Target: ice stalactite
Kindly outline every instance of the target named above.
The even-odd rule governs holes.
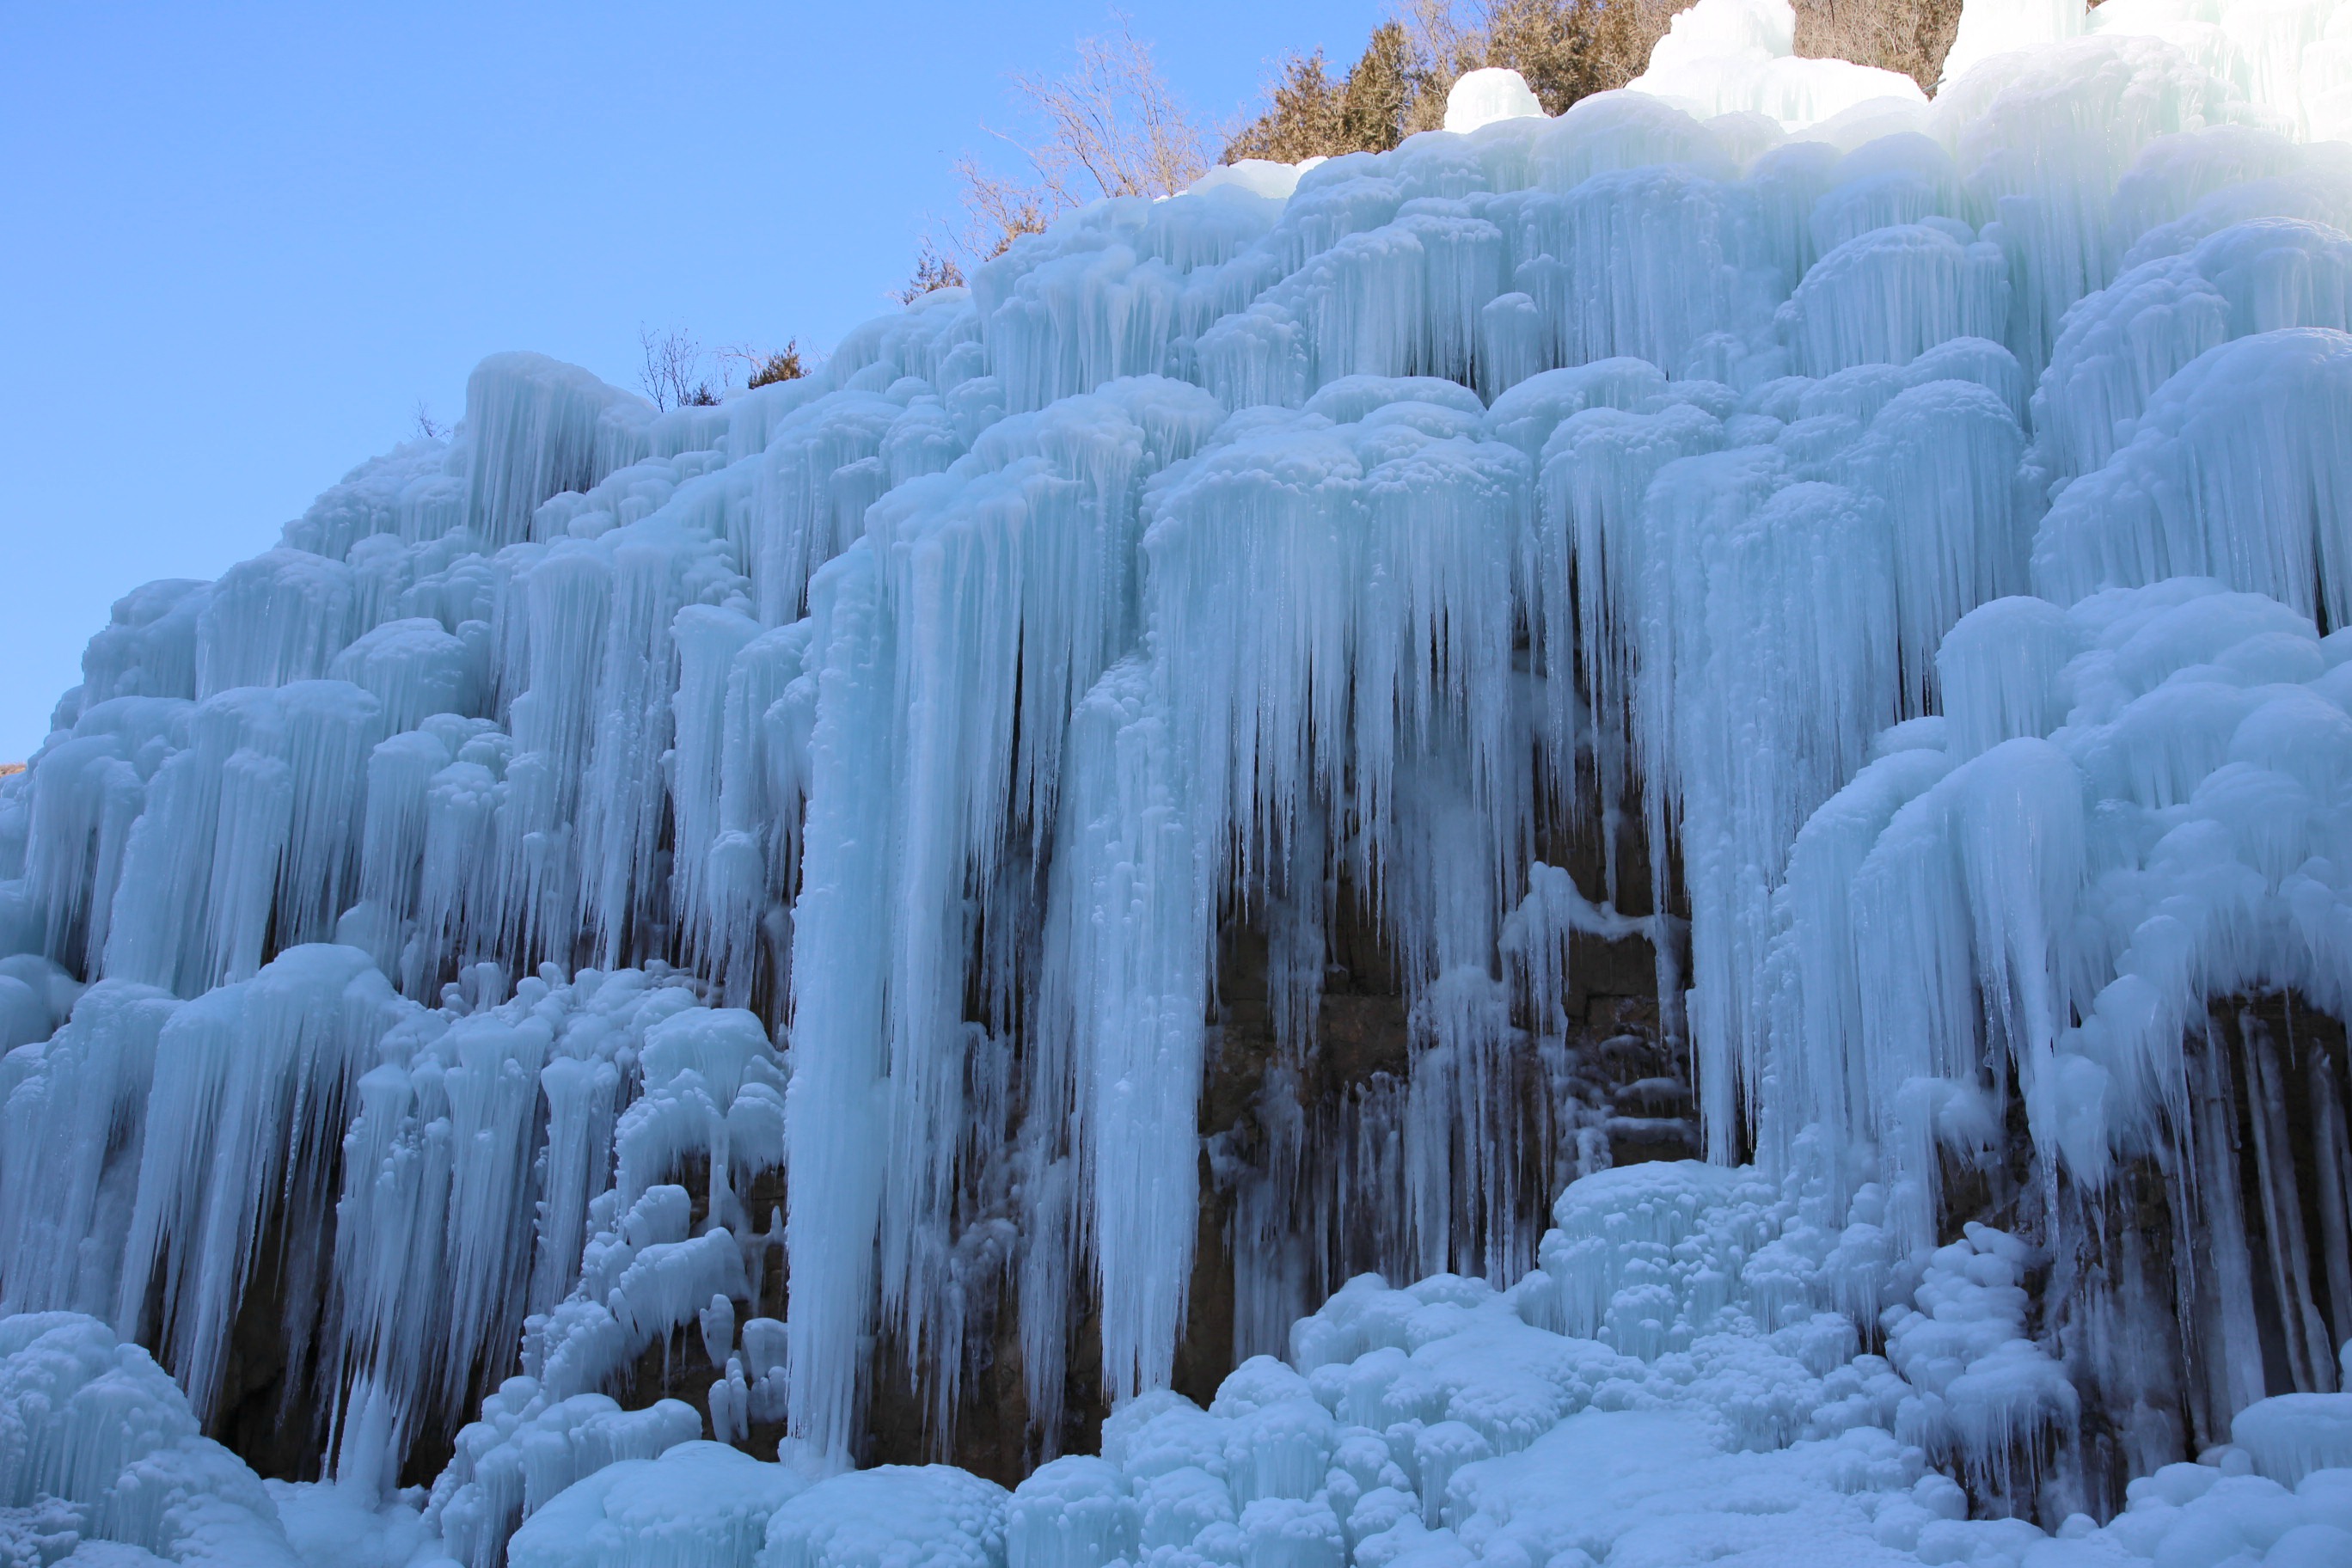
[[[289,949],[252,979],[217,988],[175,1010],[154,1037],[150,1106],[139,1150],[136,1188],[121,1241],[122,1263],[113,1314],[121,1333],[153,1337],[180,1371],[196,1411],[214,1408],[226,1338],[271,1224],[279,1231],[291,1358],[299,1363],[328,1289],[327,1221],[333,1196],[333,1150],[363,1063],[388,1022],[393,995],[383,977],[357,950],[320,945]]]
[[[112,1315],[121,1261],[108,1247],[82,1247],[83,1237],[122,1235],[136,1196],[136,1163],[108,1158],[119,1149],[142,1147],[159,1036],[179,1005],[161,990],[106,981],[78,1000],[71,1018],[36,1049],[9,1056],[5,1180],[11,1194],[22,1194],[5,1219],[7,1253],[15,1262],[6,1279],[6,1306],[14,1312],[72,1310],[94,1316]]]
[[[715,1291],[730,1300],[749,1298],[776,1239],[743,1203],[758,1178],[783,1164],[783,1075],[761,1024],[748,1014],[700,1007],[687,984],[588,971],[565,984],[533,976],[455,1021],[418,1010],[386,1036],[382,1064],[359,1085],[364,1104],[344,1149],[347,1175],[338,1232],[335,1354],[394,1402],[392,1418],[403,1433],[470,1411],[489,1385],[481,1420],[463,1428],[456,1463],[435,1491],[434,1515],[469,1561],[489,1562],[519,1522],[578,1475],[632,1454],[647,1458],[700,1429],[693,1410],[674,1403],[627,1415],[602,1391],[647,1346],[695,1322]],[[692,1160],[705,1172],[699,1194],[656,1179]],[[531,1465],[560,1459],[572,1470],[519,1490]],[[537,1233],[536,1248],[484,1251],[478,1240]],[[520,1340],[525,1375],[499,1380],[507,1345]],[[562,1435],[562,1455],[538,1453],[524,1439],[534,1431]],[[625,1070],[637,1090],[625,1110],[617,1104]]]
[[[2339,435],[2352,350],[2343,331],[2295,326],[2223,342],[2191,361],[2157,392],[2135,422],[2135,437],[2095,472],[2074,480],[2052,505],[2035,548],[2035,584],[2053,600],[2077,601],[2099,585],[2143,584],[2171,576],[2210,577],[2283,602],[2334,628],[2352,616],[2352,563],[2332,521],[2346,484]]]
[[[890,662],[873,553],[856,546],[820,574],[813,592],[811,659],[821,714],[808,742],[812,791],[794,937],[794,1088],[787,1101],[787,1139],[793,1152],[787,1245],[797,1282],[791,1317],[793,1428],[826,1449],[845,1449],[855,1426],[858,1339],[865,1331],[874,1283],[873,1243],[880,1224],[887,1123],[880,1086],[886,1026],[882,966],[871,959],[887,944],[887,911],[881,906],[891,847],[877,825],[857,831],[861,806],[887,784]]]
[[[2201,1011],[2201,997],[2253,984],[2303,986],[2335,1006],[2318,927],[2254,959],[2235,932],[2294,896],[2326,817],[2311,815],[2333,785],[2333,719],[2295,679],[2323,680],[2328,666],[2311,624],[2285,606],[2209,580],[2179,579],[2143,589],[2105,591],[2063,613],[2042,600],[1998,599],[1971,613],[1947,639],[1942,665],[1949,741],[1930,734],[1875,760],[1802,834],[1782,918],[1790,985],[1811,1022],[1798,1033],[1875,1074],[1923,1049],[1912,1072],[1944,1080],[1977,1057],[1980,1028],[2015,1066],[2037,1131],[2093,1182],[2105,1173],[2109,1139],[2139,1139],[2158,1107],[2179,1108],[2179,1038]],[[1904,1081],[1890,1076],[1848,1112],[1822,1103],[1791,1119],[1873,1117],[1891,1131]],[[1913,956],[1887,978],[1861,983],[1855,959],[1893,941]],[[2165,903],[2170,885],[2230,864],[2252,877],[2209,883],[2204,900]],[[2262,828],[2231,812],[2262,799]]]

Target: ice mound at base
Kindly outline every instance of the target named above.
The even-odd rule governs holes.
[[[997,1568],[1005,1563],[1005,1493],[1002,1488],[950,1466],[889,1466],[841,1475],[811,1487],[775,1510],[767,1526],[765,1543],[746,1568]]]
[[[1839,1224],[1829,1224],[1821,1174],[1779,1190],[1748,1170],[1658,1163],[1587,1176],[1560,1197],[1540,1268],[1509,1289],[1444,1275],[1400,1289],[1360,1277],[1293,1329],[1290,1359],[1255,1358],[1228,1375],[1207,1410],[1167,1391],[1133,1398],[1105,1423],[1101,1456],[1052,1460],[1010,1493],[951,1468],[888,1467],[814,1481],[807,1460],[771,1465],[698,1441],[586,1477],[531,1516],[509,1549],[515,1568],[677,1563],[748,1568],[1237,1568],[1260,1563],[1316,1568],[1467,1568],[1471,1565],[1969,1563],[1979,1568],[2111,1568],[2128,1563],[2340,1565],[2352,1533],[2352,1468],[2336,1467],[2352,1394],[2284,1396],[2248,1408],[2233,1447],[2132,1482],[2126,1510],[2103,1531],[2078,1515],[2052,1536],[2020,1520],[1969,1520],[1967,1496],[1936,1464],[1997,1460],[2011,1432],[2076,1418],[2063,1381],[2022,1331],[2021,1243],[1982,1226],[1925,1261],[1915,1307],[1889,1307],[1885,1356],[1858,1352],[1853,1321],[1832,1305],[1871,1283],[1885,1246],[1878,1192],[1866,1184]]]
[[[300,1568],[265,1486],[236,1455],[201,1434],[181,1388],[138,1345],[120,1343],[105,1325],[80,1314],[59,1312],[0,1318],[0,1561],[41,1564],[60,1561],[97,1568],[163,1562],[215,1568]]]
[[[2322,1568],[2352,1561],[2352,1468],[2314,1469],[2291,1488],[2265,1476],[2251,1473],[2245,1451],[2232,1448],[2212,1455],[2213,1463],[2175,1463],[2134,1481],[2126,1510],[2103,1530],[2063,1527],[2059,1539],[2027,1554],[2024,1568],[2084,1568],[2146,1560],[2165,1565],[2261,1563],[2266,1568]]]
[[[723,1444],[697,1440],[673,1447],[655,1459],[628,1459],[605,1467],[571,1486],[530,1518],[508,1543],[509,1568],[641,1568],[653,1563],[723,1563],[748,1561],[765,1540],[772,1515],[811,1485],[810,1468],[762,1462]]]
[[[2232,1419],[2232,1444],[2247,1451],[2259,1472],[2284,1484],[2296,1485],[2307,1475],[2325,1469],[2352,1467],[2352,1400],[2341,1395],[2297,1394],[2273,1396],[2248,1406]],[[2344,1384],[2352,1384],[2352,1342],[2347,1342],[2340,1357]]]

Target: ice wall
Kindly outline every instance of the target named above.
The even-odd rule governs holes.
[[[1493,1318],[1505,1335],[1612,1346],[1672,1405],[1694,1344],[1716,1332],[1806,1367],[1784,1409],[1730,1363],[1660,1454],[1829,1442],[1848,1426],[1962,1476],[1980,1500],[2043,1507],[2054,1432],[2108,1385],[2036,1340],[2027,1279],[2064,1236],[1951,1233],[1938,1182],[1999,1167],[2011,1098],[2063,1230],[2137,1161],[2174,1160],[2183,1223],[2268,1204],[2259,1239],[2221,1247],[2279,1306],[2285,1337],[2199,1394],[2225,1429],[2272,1388],[2333,1397],[2352,1186],[2307,1209],[2292,1149],[2339,1152],[2343,1066],[2303,1051],[2309,1125],[2249,1120],[2273,1152],[2234,1162],[2214,1053],[2184,1042],[2214,995],[2287,988],[2343,1013],[2352,692],[2337,680],[2347,604],[2352,163],[2324,132],[2351,11],[2222,5],[2192,16],[2113,1],[2050,43],[1965,55],[1931,103],[1906,79],[1791,57],[1784,7],[1703,0],[1618,92],[1555,118],[1475,81],[1464,114],[1391,152],[1076,212],[942,291],[856,330],[815,376],[662,414],[531,354],[493,356],[452,439],[397,448],[322,496],[275,548],[215,582],[151,584],[118,605],[22,776],[0,782],[0,1304],[83,1314],[154,1348],[206,1421],[248,1393],[228,1377],[239,1314],[276,1314],[284,1415],[318,1420],[351,1476],[380,1489],[420,1435],[456,1433],[426,1501],[434,1537],[462,1562],[537,1551],[528,1519],[614,1540],[690,1470],[742,1502],[720,1531],[779,1562],[835,1562],[887,1508],[806,1503],[855,1453],[879,1356],[902,1362],[936,1439],[997,1323],[1014,1325],[1042,1457],[1078,1369],[1129,1413],[1166,1404],[1191,1299],[1221,950],[1265,932],[1274,1055],[1254,1165],[1221,1144],[1204,1163],[1233,1200],[1240,1339],[1269,1341],[1338,1280],[1299,1237],[1361,1229],[1343,1270],[1431,1278],[1411,1309]],[[1411,1491],[1420,1529],[1538,1508],[1509,1461],[1587,1405],[1609,1374],[1489,1431],[1433,1394],[1377,1433],[1343,1516],[1307,1435],[1219,1439],[1155,1507],[1201,1534],[1299,1543],[1287,1562],[1378,1562],[1362,1498]],[[1599,1111],[1561,1069],[1575,954],[1646,943],[1721,1180],[1759,1183],[1719,1239],[1615,1231],[1580,1205],[1609,1193]],[[1305,1130],[1334,932],[1368,930],[1393,959],[1408,1071],[1355,1106],[1345,1162]],[[975,1557],[1033,1539],[1031,1515],[959,1480],[908,1481]],[[716,1380],[691,1406],[616,1405],[633,1367],[694,1335]],[[803,1447],[797,1482],[660,1457],[780,1426]],[[1055,1520],[1136,1499],[1076,1464]],[[1329,1365],[1420,1353],[1420,1330],[1333,1351]],[[1962,38],[2036,41],[2025,21],[1971,9]],[[1580,832],[1609,846],[1590,886],[1556,862]],[[1622,885],[1617,825],[1636,822],[1650,886]]]

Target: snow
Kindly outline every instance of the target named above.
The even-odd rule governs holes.
[[[1466,134],[1500,121],[1542,115],[1541,108],[1532,91],[1517,71],[1500,68],[1483,68],[1464,73],[1449,89],[1444,129],[1447,132]]]
[[[507,1561],[514,1568],[692,1568],[698,1564],[745,1561],[764,1541],[769,1520],[809,1484],[809,1478],[784,1464],[765,1464],[722,1444],[692,1440],[669,1448],[656,1459],[624,1459],[593,1471],[533,1515],[509,1544]]]
[[[1201,194],[1222,188],[1235,187],[1257,196],[1285,201],[1294,193],[1301,174],[1327,160],[1314,157],[1294,165],[1269,160],[1246,158],[1216,166],[1188,188],[1186,194]]]
[[[1916,83],[1903,74],[1837,59],[1798,58],[1794,54],[1795,9],[1784,0],[1703,0],[1674,16],[1667,33],[1653,52],[1647,70],[1629,84],[1629,89],[1664,99],[1702,120],[1743,112],[1759,114],[1793,132],[1861,110],[1899,113],[1926,100]]]
[[[764,1543],[752,1562],[760,1568],[992,1568],[1004,1561],[1005,1493],[993,1484],[948,1466],[887,1467],[831,1477],[797,1494],[774,1511],[768,1522]]]
[[[1510,71],[1465,75],[1439,130],[1385,153],[1220,170],[1178,197],[1098,202],[843,342],[816,375],[668,412],[535,354],[484,361],[460,431],[367,462],[217,583],[152,583],[119,602],[30,770],[0,788],[0,1561],[1196,1568],[1564,1568],[1672,1562],[2326,1563],[2352,1552],[2352,1132],[2333,1047],[2213,1000],[2281,991],[2340,1020],[2352,969],[2352,7],[2291,2],[1971,3],[1932,102],[1906,77],[1793,55],[1793,12],[1775,0],[1699,0],[1633,84],[1549,119]],[[1038,1463],[1012,1491],[942,1465],[854,1470],[877,1378],[902,1378],[939,1443],[1009,1320]],[[1302,1103],[1343,921],[1394,968],[1410,1062],[1334,1109]],[[1655,968],[1663,1042],[1691,1067],[1600,1102],[1571,1066],[1585,953],[1625,942]],[[1251,1105],[1262,1148],[1202,1124],[1233,922],[1263,930],[1272,1057]],[[268,1485],[199,1432],[246,1398],[241,1335],[284,1349],[283,1421],[310,1421],[328,1473]],[[1235,1369],[1205,1410],[1173,1392],[1207,1199],[1230,1213]],[[1611,1166],[1610,1131],[1690,1092],[1709,1162]],[[709,1384],[625,1410],[630,1368],[692,1346]],[[1056,1455],[1073,1383],[1112,1404],[1097,1454]],[[430,1489],[396,1486],[418,1443],[456,1434]]]

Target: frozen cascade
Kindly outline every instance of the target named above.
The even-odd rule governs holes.
[[[2342,1563],[2352,1551],[2352,7],[2112,0],[2095,11],[1974,0],[1932,101],[1906,76],[1799,57],[1779,0],[1699,0],[1634,84],[1547,119],[1507,71],[1466,77],[1444,130],[1307,167],[1239,165],[1172,199],[1098,202],[841,343],[816,375],[667,412],[536,354],[485,360],[459,429],[367,462],[215,584],[153,583],[120,601],[31,765],[0,796],[0,1559],[537,1563],[1365,1568],[1687,1561]]]

